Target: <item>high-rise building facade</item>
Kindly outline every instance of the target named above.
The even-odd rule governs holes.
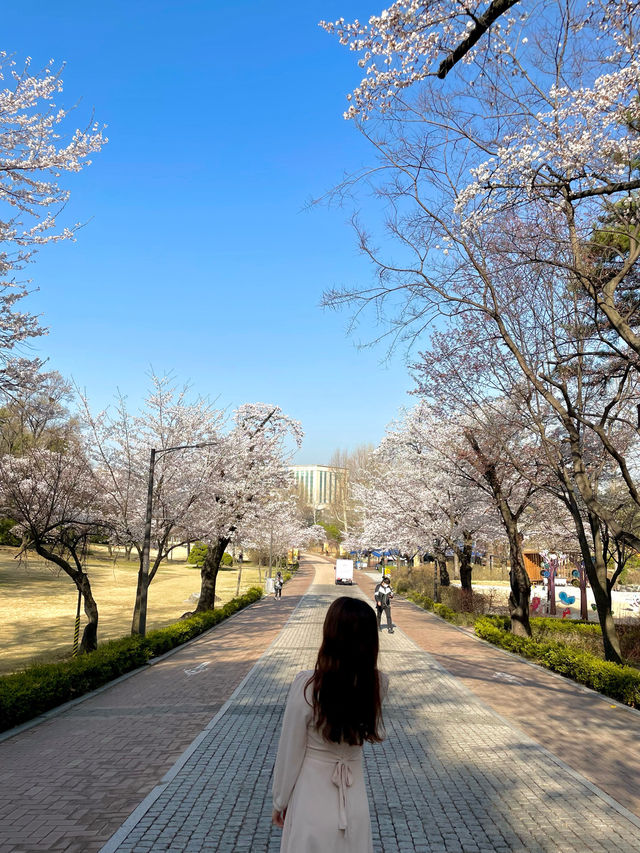
[[[315,510],[322,510],[337,500],[340,491],[344,486],[347,475],[347,469],[330,466],[316,465],[297,465],[289,467],[293,474],[299,491],[307,504]]]

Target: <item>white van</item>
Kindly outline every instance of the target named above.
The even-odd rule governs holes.
[[[337,559],[335,567],[335,584],[353,584],[353,561],[348,559]]]

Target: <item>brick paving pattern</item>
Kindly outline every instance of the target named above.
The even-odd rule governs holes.
[[[314,575],[309,561],[285,587],[281,602],[265,598],[168,656],[30,728],[0,738],[0,853],[95,853],[166,774],[176,760],[213,717],[283,627]]]
[[[522,660],[476,638],[472,630],[460,630],[409,602],[396,597],[392,610],[394,620],[421,649],[430,653],[449,672],[456,677],[479,698],[556,755],[635,814],[640,816],[640,712],[614,702],[565,678]],[[356,572],[358,584],[366,595],[372,596],[375,582],[366,572]]]
[[[381,666],[393,679],[384,713],[388,737],[384,744],[364,749],[376,853],[482,853],[584,851],[640,851],[640,820],[490,709],[399,629],[392,637],[383,632]],[[280,831],[271,826],[271,779],[283,708],[289,684],[298,670],[312,667],[319,643],[324,613],[332,598],[344,591],[329,584],[330,570],[320,567],[313,585],[269,650],[190,749],[105,847],[102,853],[138,853],[168,851],[238,853],[271,853],[279,849]],[[362,595],[356,587],[346,594]]]

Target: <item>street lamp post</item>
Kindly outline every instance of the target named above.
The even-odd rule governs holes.
[[[273,577],[272,576],[272,571],[273,549],[273,519],[271,519],[270,524],[270,534],[269,557],[269,578]]]
[[[152,517],[154,479],[156,459],[161,455],[182,450],[198,449],[215,446],[216,442],[194,444],[159,449],[151,448],[150,453],[147,499],[141,565],[139,575],[136,605],[136,609],[133,620],[132,633],[145,636],[146,630],[147,605],[149,578]]]

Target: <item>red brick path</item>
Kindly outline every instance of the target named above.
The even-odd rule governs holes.
[[[417,645],[432,655],[440,664],[487,704],[635,814],[640,816],[640,712],[622,706],[538,666],[530,664],[476,638],[471,631],[460,630],[407,601],[395,598],[392,609],[393,621]],[[372,597],[375,581],[358,571],[355,578],[365,594]]]
[[[32,853],[46,851],[67,851],[73,853],[97,851],[171,767],[177,758],[207,725],[282,628],[312,580],[314,569],[311,560],[303,560],[300,571],[285,585],[281,602],[271,596],[256,603],[171,655],[61,713],[0,743],[0,853]]]

